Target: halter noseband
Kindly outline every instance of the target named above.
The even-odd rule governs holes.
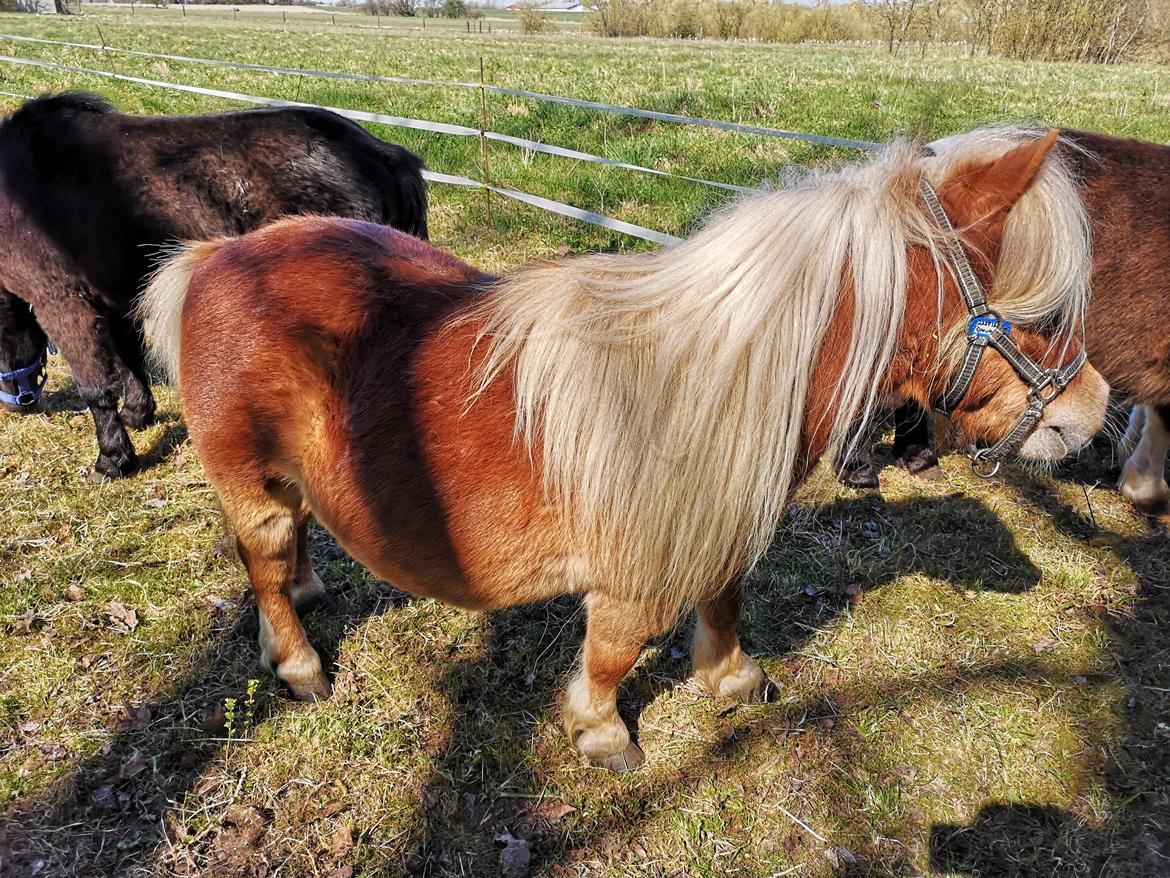
[[[973,472],[988,479],[997,473],[1002,460],[1017,449],[1038,425],[1046,406],[1062,392],[1085,365],[1087,358],[1084,350],[1061,369],[1046,369],[1017,348],[1010,336],[1012,325],[987,305],[985,294],[935,190],[926,180],[921,180],[921,194],[937,223],[947,234],[944,241],[961,294],[971,316],[967,329],[967,345],[962,364],[934,408],[949,417],[965,397],[984,352],[990,346],[1003,356],[1028,387],[1028,401],[1024,411],[1011,431],[992,446],[970,452]]]
[[[24,407],[35,405],[40,399],[47,381],[46,367],[48,354],[57,352],[51,341],[33,363],[27,366],[10,371],[0,373],[0,382],[13,382],[17,393],[11,394],[0,388],[0,402],[11,406]]]

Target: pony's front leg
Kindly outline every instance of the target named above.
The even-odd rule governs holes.
[[[758,663],[743,652],[737,634],[737,625],[741,615],[743,600],[743,583],[738,581],[726,589],[717,599],[699,603],[697,621],[692,643],[693,673],[712,693],[747,703],[767,701],[775,688]]]
[[[1138,511],[1148,515],[1161,516],[1170,512],[1170,490],[1165,479],[1166,456],[1170,446],[1170,407],[1152,407],[1146,407],[1141,438],[1131,456],[1126,460],[1118,486],[1120,492],[1130,500]]]
[[[634,665],[645,642],[666,630],[674,622],[674,616],[646,604],[619,600],[600,593],[590,593],[585,600],[587,612],[587,631],[579,670],[567,690],[564,711],[564,725],[570,740],[590,764],[620,772],[633,770],[644,762],[644,753],[631,739],[627,728],[617,711],[617,690],[622,680]]]

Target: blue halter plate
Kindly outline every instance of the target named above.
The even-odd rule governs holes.
[[[36,404],[40,399],[47,382],[46,366],[48,353],[57,353],[55,348],[50,342],[46,351],[42,351],[33,364],[7,372],[0,372],[0,382],[11,382],[15,384],[16,393],[12,394],[0,389],[0,402],[11,406],[28,407]]]

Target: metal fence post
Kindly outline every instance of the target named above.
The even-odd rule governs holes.
[[[486,137],[486,132],[489,126],[487,96],[485,85],[484,64],[482,56],[480,56],[480,71],[479,86],[481,110],[481,124],[480,135],[483,165],[483,178],[489,228],[494,228],[492,208],[492,199],[491,182],[489,170],[489,158],[488,141]]]

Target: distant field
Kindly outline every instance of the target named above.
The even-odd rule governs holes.
[[[222,536],[214,502],[167,389],[160,390],[163,423],[134,437],[148,470],[129,480],[94,487],[83,478],[95,455],[91,422],[58,359],[43,416],[0,416],[0,873],[18,876],[496,876],[505,833],[531,842],[533,876],[1051,876],[1170,877],[1170,542],[1163,527],[1140,520],[1111,490],[1107,446],[1050,476],[1011,468],[1001,480],[979,481],[956,455],[930,483],[887,469],[882,497],[850,493],[820,473],[751,582],[742,636],[782,689],[779,704],[747,707],[712,702],[686,680],[685,629],[649,646],[626,686],[620,707],[635,723],[649,763],[625,778],[582,768],[559,730],[557,700],[583,634],[578,603],[571,599],[485,616],[413,599],[371,579],[321,532],[312,537],[317,566],[341,607],[307,619],[337,678],[334,699],[311,706],[292,704],[256,666],[256,619],[240,566],[214,549]],[[873,141],[904,133],[934,137],[989,121],[1025,119],[1170,142],[1170,69],[1020,64],[945,55],[895,59],[861,48],[600,40],[577,35],[466,34],[460,23],[375,22],[353,13],[254,11],[86,7],[73,18],[0,15],[0,31],[145,50],[286,66],[437,79],[478,79],[481,57],[492,84]],[[746,185],[766,184],[786,166],[842,162],[851,152],[491,97],[491,129],[666,170]],[[208,87],[478,126],[477,92],[351,83],[225,70],[0,40],[0,52]],[[669,232],[683,233],[726,192],[491,146],[494,181]],[[482,194],[434,185],[431,190],[434,241],[473,263],[501,272],[535,258],[645,244],[496,198],[489,228]],[[128,113],[190,113],[234,106],[222,101],[0,63],[0,89],[25,94],[72,88],[100,91]],[[479,142],[381,127],[375,132],[419,151],[435,171],[479,177]]]

